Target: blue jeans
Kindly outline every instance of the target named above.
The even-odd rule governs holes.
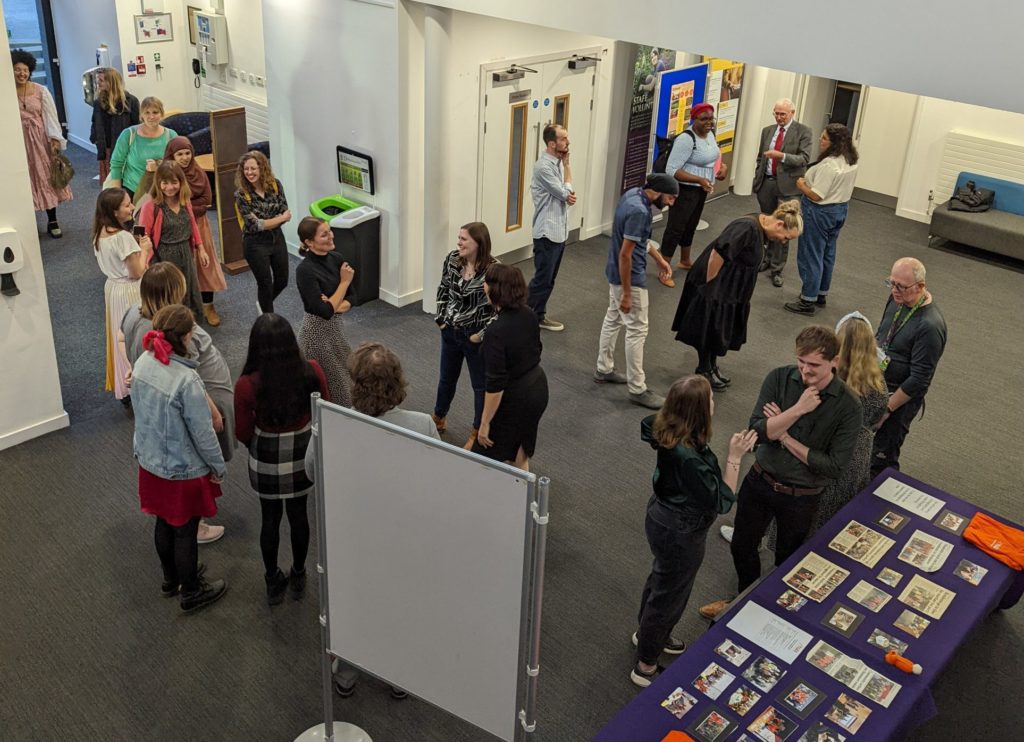
[[[646,664],[655,664],[688,602],[697,573],[704,559],[707,530],[716,518],[714,513],[701,514],[677,509],[663,503],[654,494],[649,501],[645,523],[645,531],[653,557],[652,567],[643,591],[638,618],[638,641],[637,658]]]
[[[797,264],[802,281],[801,298],[809,302],[814,302],[819,295],[827,295],[830,287],[835,260],[838,235],[845,222],[848,211],[848,203],[832,204],[820,206],[804,196],[801,200],[801,209],[804,222],[804,231],[799,238]]]
[[[542,237],[533,239],[535,273],[529,285],[528,304],[537,316],[538,320],[543,320],[546,314],[546,306],[553,289],[565,247],[564,243],[557,243]]]
[[[469,338],[472,332],[462,328],[447,327],[441,330],[442,340],[440,362],[440,372],[434,414],[439,417],[445,417],[454,398],[464,359],[468,368],[474,395],[474,428],[479,428],[483,407],[485,387],[485,376],[484,359],[480,349],[480,344],[471,342]]]

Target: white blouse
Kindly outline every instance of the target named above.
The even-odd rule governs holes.
[[[858,166],[849,164],[843,156],[832,156],[825,159],[809,168],[804,176],[806,183],[811,190],[821,198],[817,205],[828,205],[848,202],[852,196]]]

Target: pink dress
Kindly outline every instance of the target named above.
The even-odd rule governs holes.
[[[23,98],[19,96],[21,118],[31,183],[34,210],[41,211],[56,207],[61,202],[71,200],[73,196],[69,186],[57,192],[49,182],[50,170],[50,138],[59,138],[63,142],[54,104],[48,90],[35,83],[29,82],[29,94]],[[50,118],[47,122],[47,112]]]

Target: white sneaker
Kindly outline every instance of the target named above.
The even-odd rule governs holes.
[[[734,526],[724,525],[720,527],[720,535],[726,542],[731,543],[733,539],[734,530]]]
[[[554,332],[560,332],[564,330],[564,324],[547,318],[547,316],[539,322],[540,329],[542,329]]]
[[[197,537],[198,544],[208,544],[216,541],[223,537],[225,530],[225,526],[213,525],[209,524],[204,521],[200,521]]]

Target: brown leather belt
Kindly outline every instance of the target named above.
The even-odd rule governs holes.
[[[752,467],[772,488],[776,492],[796,496],[811,496],[820,494],[825,487],[809,488],[803,488],[791,486],[782,483],[777,480],[761,467],[759,463],[755,462]]]

